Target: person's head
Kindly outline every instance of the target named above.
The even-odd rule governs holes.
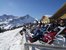
[[[26,31],[26,29],[24,27],[22,31]]]
[[[59,21],[56,20],[53,22],[57,23]]]
[[[40,28],[42,24],[42,23],[41,21],[38,25]]]
[[[19,34],[20,33],[22,36],[23,34],[23,30],[20,30]]]
[[[61,23],[63,23],[63,19],[61,19],[57,20]]]
[[[59,32],[61,30],[58,28],[56,28],[52,31]]]

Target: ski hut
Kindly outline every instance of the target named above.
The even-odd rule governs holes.
[[[61,19],[66,20],[66,3],[56,12],[50,19],[51,22],[55,20]]]

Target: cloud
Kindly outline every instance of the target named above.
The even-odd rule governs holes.
[[[51,17],[53,15],[45,15],[43,16]]]

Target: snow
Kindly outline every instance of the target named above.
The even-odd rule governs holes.
[[[7,31],[3,33],[0,33],[0,50],[25,50],[24,45],[26,41],[26,35],[24,33],[22,37],[19,32],[21,30],[22,30],[23,27],[20,28],[16,29]],[[34,44],[42,44],[38,41],[36,42],[32,43]],[[30,37],[31,36],[29,32],[30,32],[27,28],[27,34],[28,32]],[[39,48],[34,48],[37,50],[39,50]],[[48,49],[49,50],[48,47],[46,50]],[[29,40],[28,42],[30,43]],[[34,49],[33,46],[32,48]],[[61,29],[62,29],[62,28],[61,27]],[[31,47],[30,48],[31,50]]]
[[[24,49],[24,45],[23,45],[25,41],[24,38],[24,34],[23,37],[19,34],[19,31],[23,28],[19,28],[14,30],[3,32],[5,33],[0,33],[0,50],[22,50],[23,49],[24,50],[23,47]]]
[[[5,21],[4,22],[0,22],[0,24],[4,24],[2,23],[6,24],[9,22]]]
[[[6,29],[10,28],[11,25],[9,25],[7,26],[3,28]]]

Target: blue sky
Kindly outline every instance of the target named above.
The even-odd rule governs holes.
[[[0,15],[7,14],[17,16],[23,16],[27,14],[28,14],[33,17],[36,18],[40,19],[43,15],[52,15],[63,5],[66,1],[66,0],[0,0]]]

